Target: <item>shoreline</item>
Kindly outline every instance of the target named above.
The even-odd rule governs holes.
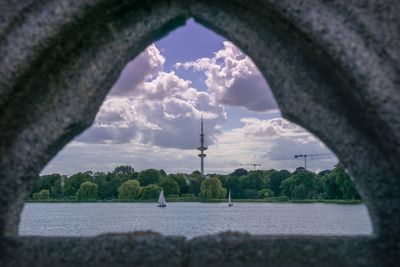
[[[232,203],[295,203],[310,204],[314,203],[337,204],[342,204],[346,205],[353,204],[361,204],[365,203],[361,200],[353,199],[355,200],[333,199],[304,199],[298,200],[282,198],[269,198],[267,199],[234,199]],[[109,200],[96,200],[78,201],[74,199],[48,199],[46,200],[28,200],[24,203],[155,203],[157,200],[140,200],[142,199],[128,200],[113,199]],[[228,201],[225,199],[215,199],[207,200],[196,198],[167,198],[167,202],[183,202],[194,203],[224,203]]]

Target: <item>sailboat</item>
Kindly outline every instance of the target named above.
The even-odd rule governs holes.
[[[233,205],[231,198],[231,191],[230,189],[228,196],[228,207],[232,207]]]
[[[166,201],[164,196],[163,189],[160,193],[158,201],[158,203],[157,207],[166,207]]]

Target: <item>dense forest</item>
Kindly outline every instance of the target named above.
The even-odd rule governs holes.
[[[342,166],[338,164],[331,170],[326,170],[317,174],[300,167],[291,173],[287,170],[262,170],[248,171],[241,168],[228,175],[210,174],[204,177],[197,170],[190,174],[178,173],[169,175],[163,170],[149,169],[137,172],[130,166],[119,166],[109,173],[98,172],[94,173],[90,171],[77,173],[68,177],[57,174],[43,175],[36,178],[31,195],[31,200],[46,200],[53,199],[82,201],[105,200],[153,200],[158,198],[159,193],[163,189],[166,197],[184,200],[209,200],[226,198],[229,189],[234,199],[261,199],[278,198],[290,200],[319,199],[360,199],[353,182]]]

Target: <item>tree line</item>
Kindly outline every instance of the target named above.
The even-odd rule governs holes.
[[[34,200],[57,199],[72,199],[80,201],[95,200],[111,200],[115,199],[126,200],[156,200],[163,189],[166,197],[210,199],[222,199],[227,197],[227,192],[231,190],[232,197],[238,199],[265,199],[273,197],[284,197],[288,199],[361,199],[352,180],[341,164],[337,164],[333,169],[315,173],[300,167],[293,172],[286,170],[262,170],[248,171],[242,168],[236,170],[229,175],[211,174],[204,177],[197,170],[190,174],[180,173],[168,175],[164,170],[148,169],[137,172],[130,166],[119,166],[111,172],[80,172],[67,177],[56,173],[37,177],[30,197]]]

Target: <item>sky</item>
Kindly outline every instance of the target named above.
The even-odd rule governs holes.
[[[281,114],[267,82],[250,58],[232,43],[192,20],[188,20],[185,26],[179,28],[152,44],[125,66],[98,112],[93,125],[63,148],[48,164],[42,171],[42,174],[57,173],[68,175],[81,171],[111,171],[116,167],[122,165],[130,165],[139,171],[150,168],[163,169],[168,173],[184,172],[189,173],[199,169],[200,162],[196,148],[199,144],[200,118],[204,117],[207,151],[205,161],[205,173],[230,173],[237,168],[253,169],[252,163],[261,164],[261,169],[285,169],[292,170],[304,165],[303,160],[293,158],[297,154],[322,154],[318,157],[310,158],[307,163],[307,168],[313,171],[318,171],[331,168],[337,163],[337,159],[324,144],[306,130],[282,118]]]

